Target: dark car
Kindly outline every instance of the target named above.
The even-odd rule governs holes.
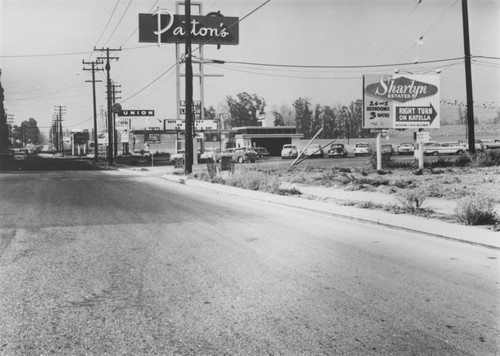
[[[343,144],[332,144],[327,152],[328,157],[342,157],[344,158],[348,156],[348,152]]]
[[[255,147],[254,149],[257,154],[258,157],[262,159],[269,156],[269,154],[268,150],[264,147]]]
[[[253,148],[251,147],[237,147],[239,148],[230,149],[235,151],[232,152],[232,161],[235,162],[242,163],[246,162],[250,162],[254,163],[255,162],[257,158],[257,154]],[[226,150],[225,153],[229,153],[229,150]]]

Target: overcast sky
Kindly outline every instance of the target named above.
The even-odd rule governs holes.
[[[204,47],[204,58],[224,60],[227,64],[205,65],[205,73],[224,75],[205,79],[205,106],[219,106],[228,95],[234,96],[243,91],[263,97],[269,110],[282,104],[290,104],[299,97],[310,98],[313,104],[330,105],[345,104],[362,97],[362,74],[392,73],[396,68],[416,73],[441,69],[440,97],[450,103],[466,101],[461,0],[265,0],[202,0],[203,13],[220,10],[223,15],[242,18],[251,14],[239,23],[239,46],[224,46],[219,50],[211,44]],[[5,106],[17,124],[32,117],[45,129],[51,125],[55,105],[67,107],[63,126],[69,128],[91,128],[93,124],[92,94],[91,73],[82,71],[82,60],[89,61],[104,54],[92,51],[94,47],[122,48],[121,52],[112,53],[120,59],[111,63],[111,76],[120,86],[122,107],[126,109],[154,109],[158,119],[176,119],[176,91],[175,70],[167,70],[175,64],[175,45],[138,43],[138,13],[150,13],[159,6],[175,13],[175,1],[167,0],[1,0],[0,59],[1,81],[5,91]],[[494,115],[500,102],[500,0],[469,0],[470,41],[473,60],[474,101],[481,106],[487,106],[480,112]],[[97,87],[97,108],[106,106],[105,72],[99,72]],[[443,104],[440,110],[456,110],[453,104]],[[269,64],[298,65],[292,68],[276,67]],[[194,99],[199,99],[199,89],[195,86]],[[312,68],[315,66],[336,66],[341,68]]]

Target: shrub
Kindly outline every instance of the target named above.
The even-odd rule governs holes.
[[[398,200],[402,206],[403,210],[407,212],[414,212],[422,209],[422,205],[428,196],[426,191],[422,189],[412,189],[399,196]]]
[[[382,168],[387,168],[391,167],[392,158],[392,154],[390,153],[382,153]],[[369,164],[371,168],[376,169],[377,167],[377,152],[375,151],[371,153],[369,161]]]
[[[467,152],[465,157],[467,158],[471,167],[487,167],[491,166],[500,165],[500,156],[495,155],[493,152],[489,151],[485,152],[478,152],[474,154],[471,154]]]
[[[495,213],[494,208],[496,203],[494,199],[485,195],[477,194],[467,196],[459,200],[456,207],[455,212],[457,219],[462,223],[466,225],[479,225],[495,223],[498,218]]]

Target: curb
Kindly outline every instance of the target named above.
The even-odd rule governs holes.
[[[281,196],[263,192],[246,190],[244,189],[196,180],[184,175],[163,174],[160,178],[168,181],[200,188],[230,195],[242,196],[249,199],[264,201],[330,215],[341,218],[378,225],[409,232],[423,234],[429,236],[500,250],[500,233],[477,227],[453,224],[438,220],[409,215],[397,215],[381,211],[369,210],[337,205],[331,202],[327,202],[318,196],[319,200],[311,200],[299,197]]]

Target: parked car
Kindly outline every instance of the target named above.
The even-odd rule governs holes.
[[[399,155],[413,154],[415,150],[415,145],[412,143],[402,143],[397,147],[397,151]]]
[[[35,150],[36,153],[53,153],[57,152],[57,150],[55,146],[51,145],[40,145],[36,147]]]
[[[221,148],[217,147],[208,147],[200,156],[200,160],[201,162],[205,162],[209,160],[213,160],[215,162],[219,162],[222,151]]]
[[[297,158],[298,154],[298,150],[296,146],[291,144],[286,144],[282,146],[281,157],[282,159],[291,158]]]
[[[371,148],[369,144],[370,143],[364,142],[358,142],[360,143],[356,143],[354,150],[354,156],[369,155],[371,154]]]
[[[341,157],[345,158],[348,156],[348,152],[344,145],[342,144],[332,144],[327,152],[328,157]]]
[[[500,148],[500,140],[497,140],[488,139],[484,140],[479,140],[480,142],[481,148],[482,150],[489,149],[495,149]]]
[[[394,149],[392,144],[385,143],[387,144],[381,144],[381,147],[382,153],[389,154],[394,154]]]
[[[324,152],[320,144],[312,144],[304,151],[304,155],[309,157],[312,158],[323,158],[324,156]]]
[[[264,147],[255,147],[255,149],[254,149],[256,152],[258,157],[262,159],[262,158],[270,156],[268,150]]]
[[[136,149],[138,150],[134,150],[132,155],[135,156],[141,156],[147,158],[151,158],[151,152],[147,150],[141,149]]]
[[[25,148],[15,148],[10,150],[10,154],[14,160],[25,160],[28,158],[29,150]]]
[[[436,156],[440,154],[454,154],[461,155],[466,151],[465,147],[461,145],[457,142],[444,142],[442,143],[434,142],[430,144],[424,144],[424,155],[431,155]]]
[[[246,162],[250,162],[254,163],[255,162],[257,158],[257,154],[253,148],[245,146],[243,147],[234,148],[234,150],[232,154],[232,161],[235,162],[242,163]]]

